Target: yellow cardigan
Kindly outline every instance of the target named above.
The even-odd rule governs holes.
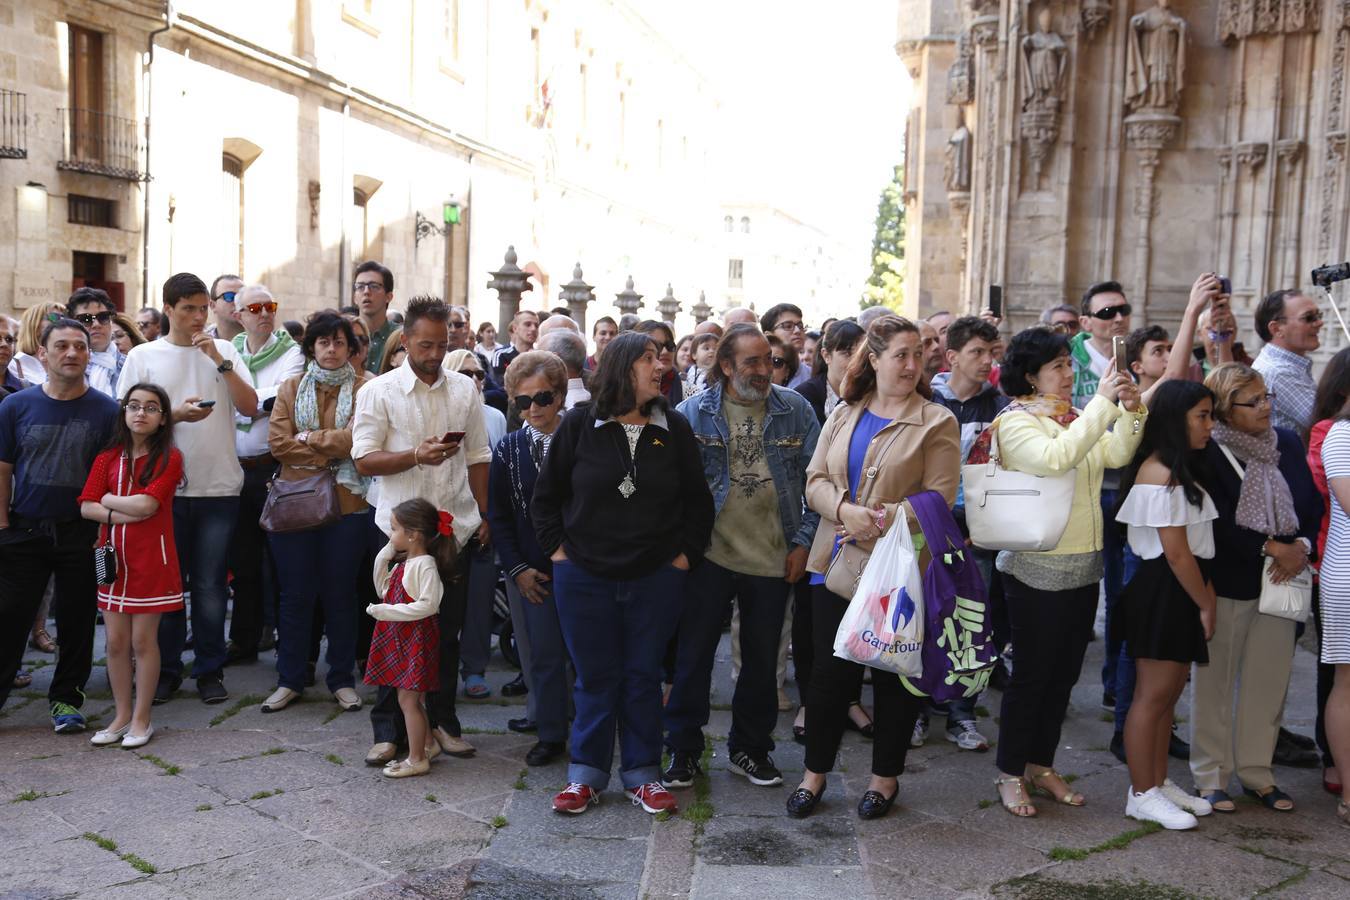
[[[997,419],[998,448],[1002,463],[1006,468],[1040,476],[1060,475],[1072,470],[1076,472],[1075,490],[1069,522],[1059,544],[1046,554],[1062,555],[1099,552],[1103,545],[1103,519],[1100,498],[1104,470],[1126,466],[1130,462],[1142,438],[1146,410],[1141,403],[1137,412],[1130,412],[1100,396],[1094,396],[1085,409],[1067,428],[1051,419],[1020,411],[1006,412]]]

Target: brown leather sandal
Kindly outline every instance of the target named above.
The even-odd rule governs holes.
[[[34,649],[44,653],[55,653],[57,648],[56,643],[44,627],[39,627],[34,629],[31,635],[29,645]]]

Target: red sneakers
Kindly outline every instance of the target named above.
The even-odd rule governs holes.
[[[631,798],[634,805],[639,805],[648,813],[654,814],[664,811],[673,813],[677,811],[677,802],[675,796],[668,791],[658,782],[651,782],[632,789],[626,789],[625,793]]]
[[[576,815],[585,812],[590,806],[598,804],[600,800],[599,794],[588,785],[577,783],[569,783],[562,792],[556,795],[553,801],[553,809],[558,812]]]

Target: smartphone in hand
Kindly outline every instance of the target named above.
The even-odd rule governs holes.
[[[1002,319],[1003,311],[1003,289],[1001,285],[990,285],[988,289],[988,301],[987,306],[994,318]]]
[[[1117,373],[1130,373],[1126,358],[1126,348],[1125,344],[1126,340],[1124,336],[1113,336],[1113,351]]]
[[[216,405],[216,400],[199,400],[194,405],[201,409],[208,409]]]
[[[451,443],[461,443],[466,433],[462,431],[449,431],[441,438],[440,443],[446,444]]]

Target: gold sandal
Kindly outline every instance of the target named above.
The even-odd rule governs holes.
[[[1027,818],[1037,816],[1037,811],[1027,795],[1025,779],[1014,776],[1002,776],[995,780],[996,789],[999,789],[1000,804],[1011,814],[1020,818]],[[1010,803],[1004,798],[1000,788],[1007,784],[1016,784],[1018,788],[1016,795],[1016,802]],[[1016,809],[1028,808],[1030,812],[1017,812]]]
[[[1080,793],[1073,791],[1070,787],[1064,795],[1057,795],[1048,789],[1039,784],[1039,780],[1051,776],[1064,780],[1062,776],[1053,769],[1046,769],[1045,771],[1028,776],[1032,786],[1032,793],[1042,795],[1062,804],[1080,808],[1085,805],[1085,797]],[[1065,787],[1068,788],[1067,781]]]

